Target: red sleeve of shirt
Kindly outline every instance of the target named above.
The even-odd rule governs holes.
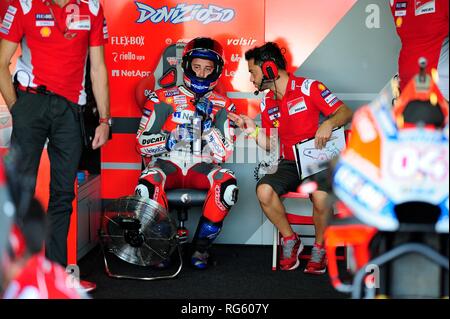
[[[274,128],[273,122],[269,119],[268,111],[267,107],[266,102],[267,97],[265,96],[262,100],[260,105],[261,109],[261,125],[262,127],[265,131],[266,136],[270,136],[270,128]]]
[[[0,27],[0,37],[7,40],[12,42],[19,43],[24,35],[23,20],[24,15],[20,4],[18,0],[14,0],[8,7],[2,19],[2,23]]]
[[[89,46],[101,46],[107,43],[108,37],[108,33],[106,21],[104,17],[103,9],[101,5],[97,16],[92,16],[93,20],[91,28],[89,42]]]
[[[444,7],[445,16],[447,17],[447,22],[449,18],[449,1],[440,1],[443,3]]]
[[[2,0],[4,1],[0,1],[0,16],[1,16],[0,20],[2,20],[7,9],[9,5],[9,1],[7,0]]]
[[[328,116],[335,112],[343,103],[343,102],[338,99],[336,95],[334,95],[322,82],[316,81],[312,84],[311,91],[311,98],[316,106],[320,111],[322,113],[326,116]]]

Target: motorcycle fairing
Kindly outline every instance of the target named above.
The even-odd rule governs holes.
[[[399,229],[399,223],[394,210],[396,205],[412,201],[423,202],[438,206],[441,210],[441,214],[435,227],[438,232],[448,232],[449,152],[448,146],[449,140],[445,130],[428,129],[417,127],[399,129],[392,119],[391,112],[386,100],[382,97],[369,105],[361,108],[354,114],[360,124],[355,124],[352,128],[352,133],[348,147],[343,153],[337,164],[334,174],[333,185],[336,195],[343,200],[346,204],[361,221],[378,228],[383,231],[394,231]]]

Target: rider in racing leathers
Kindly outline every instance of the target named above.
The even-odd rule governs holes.
[[[232,154],[233,148],[234,131],[227,117],[227,112],[234,109],[233,103],[227,98],[212,91],[217,83],[223,68],[223,50],[218,42],[209,38],[196,38],[187,44],[183,53],[182,67],[184,72],[184,85],[155,91],[150,96],[144,107],[139,129],[137,134],[138,150],[143,157],[148,162],[139,179],[139,183],[135,190],[136,194],[153,199],[164,207],[169,208],[164,190],[178,188],[189,188],[209,190],[203,208],[203,212],[193,239],[193,254],[191,258],[192,265],[199,269],[206,269],[209,256],[208,250],[221,231],[222,222],[237,199],[237,183],[233,172],[216,165],[223,162]]]

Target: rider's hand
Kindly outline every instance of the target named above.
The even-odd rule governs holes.
[[[192,124],[181,124],[177,126],[177,127],[174,131],[170,133],[169,137],[167,138],[166,147],[169,151],[173,150],[176,146],[182,147],[184,145],[188,143],[191,143],[194,139],[194,130]]]
[[[320,149],[322,149],[326,144],[330,138],[332,134],[333,127],[331,123],[327,121],[324,121],[319,127],[315,135],[315,148]]]
[[[166,142],[166,149],[169,151],[171,151],[175,146],[178,142],[175,131],[172,133],[168,133],[169,136],[167,137]]]
[[[108,140],[110,127],[106,124],[99,124],[96,129],[94,138],[92,142],[92,149],[96,149],[99,148],[105,144]]]
[[[212,126],[212,120],[211,118],[207,118],[207,119],[202,121],[202,132],[204,132],[211,128],[212,128],[213,124]]]
[[[227,116],[230,121],[234,122],[236,126],[240,128],[242,130],[244,130],[244,122],[239,115],[231,112],[228,112]]]
[[[213,108],[213,104],[209,99],[205,97],[201,97],[196,103],[195,105],[197,114],[199,115],[205,120],[209,118]]]
[[[248,135],[254,132],[256,128],[256,124],[255,121],[246,115],[240,114],[242,115],[238,115],[234,113],[229,112],[228,114],[228,118],[232,121],[242,130],[243,130],[246,135]]]
[[[253,133],[256,129],[256,125],[255,121],[246,115],[241,114],[240,116],[244,123],[244,131],[246,135],[249,135]]]

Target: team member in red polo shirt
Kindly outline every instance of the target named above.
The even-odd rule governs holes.
[[[250,80],[259,91],[270,90],[262,99],[261,108],[262,127],[265,131],[265,135],[256,125],[254,121],[245,115],[238,116],[233,114],[228,117],[255,140],[260,147],[270,150],[270,129],[278,128],[278,134],[280,141],[280,154],[282,158],[278,165],[276,172],[264,176],[257,184],[257,196],[264,213],[278,229],[282,236],[283,252],[280,261],[281,270],[292,270],[297,268],[299,264],[298,256],[303,248],[300,238],[293,230],[287,220],[285,208],[280,200],[280,196],[290,191],[295,191],[301,182],[298,175],[292,146],[304,139],[315,137],[315,146],[321,148],[326,144],[334,128],[344,125],[350,121],[353,112],[346,106],[321,82],[288,74],[286,70],[286,60],[277,44],[269,42],[262,46],[254,48],[246,52],[246,58],[251,76]],[[306,273],[320,274],[325,272],[326,268],[325,250],[323,246],[323,233],[327,216],[331,213],[326,203],[327,195],[323,185],[319,185],[319,189],[311,194],[316,237],[311,257],[305,270]],[[319,113],[329,117],[319,126]]]
[[[14,224],[9,234],[9,256],[2,265],[6,273],[5,280],[7,284],[4,292],[0,296],[5,299],[85,299],[89,298],[81,286],[77,278],[69,276],[62,266],[45,258],[43,251],[43,244],[46,231],[43,209],[37,200],[32,200],[29,211],[22,217],[17,216]]]
[[[401,91],[417,72],[418,59],[424,56],[427,60],[427,72],[430,73],[432,69],[438,70],[439,80],[438,85],[445,98],[449,99],[449,0],[390,0],[391,11],[394,19],[397,33],[399,35],[402,45],[398,61],[400,84]]]
[[[47,147],[51,165],[50,199],[48,209],[50,235],[46,242],[46,254],[49,259],[65,265],[67,261],[67,236],[74,195],[74,182],[82,149],[82,131],[80,127],[80,109],[86,102],[86,95],[84,85],[86,62],[88,53],[90,58],[92,86],[100,117],[100,121],[91,145],[94,150],[107,142],[110,128],[110,120],[107,72],[104,60],[104,48],[108,35],[102,8],[97,0],[82,1],[78,0],[13,0],[7,9],[0,30],[0,35],[3,39],[0,44],[0,90],[12,114],[13,126],[11,144],[19,147],[24,157],[20,167],[26,175],[36,176],[42,150],[48,137],[49,142]],[[14,77],[18,82],[16,91],[11,80],[9,69],[9,63],[20,42],[22,54],[18,60]]]

